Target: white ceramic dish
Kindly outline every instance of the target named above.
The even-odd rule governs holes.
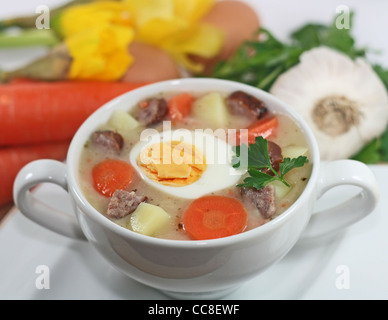
[[[348,226],[369,214],[377,204],[379,193],[377,182],[372,172],[362,163],[350,160],[342,160],[325,163],[320,162],[318,147],[311,130],[297,114],[285,104],[269,94],[254,87],[231,81],[195,78],[166,81],[145,86],[117,97],[100,108],[85,121],[74,136],[68,152],[66,165],[58,161],[46,160],[38,160],[27,165],[19,172],[14,185],[14,200],[20,211],[32,220],[58,233],[80,239],[87,239],[111,265],[130,277],[142,283],[161,290],[173,297],[182,298],[218,298],[230,292],[264,271],[285,256],[300,237],[308,239],[318,237]],[[309,161],[312,165],[312,171],[305,189],[299,198],[281,215],[264,225],[249,231],[229,237],[202,241],[185,241],[158,239],[142,235],[124,228],[107,219],[88,203],[80,187],[78,173],[79,159],[86,140],[101,125],[107,121],[115,109],[130,110],[139,102],[162,92],[204,92],[219,91],[230,92],[241,90],[262,100],[273,112],[286,114],[298,124],[306,139],[310,152]],[[67,212],[42,205],[28,190],[34,186],[46,182],[50,182],[58,185],[68,191],[76,218]],[[325,192],[341,185],[353,185],[362,189],[352,199],[312,215],[314,204]]]
[[[383,197],[373,213],[366,218],[342,232],[314,243],[297,243],[287,256],[270,269],[247,283],[223,299],[247,300],[254,299],[294,299],[298,300],[323,299],[354,300],[375,299],[388,299],[388,279],[385,274],[388,269],[388,254],[383,254],[388,246],[386,227],[388,223],[388,197]],[[18,210],[14,210],[2,223],[0,227],[0,299],[124,299],[142,299],[149,300],[169,298],[160,292],[130,279],[108,265],[88,243],[58,235],[26,219]],[[38,188],[35,195],[49,205],[59,207],[65,210],[71,210],[66,192],[55,186],[48,184]],[[384,166],[371,166],[376,175],[382,192],[388,192],[388,168]],[[36,273],[38,266],[48,266],[50,272],[48,289],[38,289],[35,284],[41,273]],[[342,201],[334,191],[324,196],[317,205],[324,207],[329,203]],[[349,271],[349,288],[336,287],[344,274],[344,267]],[[354,191],[349,186],[343,191],[350,196]]]

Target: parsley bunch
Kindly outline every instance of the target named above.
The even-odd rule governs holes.
[[[259,190],[263,188],[272,181],[280,181],[288,187],[290,187],[289,183],[284,179],[285,174],[291,170],[298,167],[303,167],[308,161],[307,157],[301,156],[291,159],[285,157],[279,166],[279,173],[274,169],[271,162],[268,149],[268,141],[260,136],[255,138],[255,143],[248,146],[244,144],[243,145],[234,147],[235,156],[233,157],[232,162],[234,168],[240,168],[246,166],[250,176],[244,179],[243,183],[236,186],[241,187],[252,187]],[[272,175],[268,174],[263,171],[267,169],[272,173]]]
[[[247,41],[241,45],[234,55],[229,60],[218,63],[213,72],[212,77],[227,79],[245,83],[259,88],[268,91],[278,76],[293,66],[299,63],[299,59],[302,53],[318,46],[327,46],[338,50],[346,54],[353,59],[359,57],[365,57],[366,53],[366,49],[355,48],[355,41],[351,34],[351,29],[338,29],[336,26],[336,18],[332,23],[328,25],[310,23],[305,25],[291,33],[289,43],[281,42],[267,29],[260,28],[257,41]],[[352,18],[353,14],[350,15],[350,25],[352,25]]]

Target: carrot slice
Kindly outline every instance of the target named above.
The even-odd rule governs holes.
[[[92,171],[92,175],[94,183],[94,188],[101,194],[107,197],[111,197],[116,190],[120,189],[124,189],[133,180],[134,174],[134,170],[132,166],[126,162],[119,160],[112,159],[108,159],[101,162],[94,167]]]
[[[174,121],[180,121],[182,120],[190,113],[192,104],[194,99],[190,94],[186,93],[182,93],[175,96],[170,99],[168,103],[168,111],[170,118]]]
[[[183,223],[185,231],[195,240],[201,240],[221,238],[241,233],[246,228],[247,222],[247,214],[245,209],[241,202],[233,198],[222,196],[206,196],[194,200],[186,210],[183,217]]]
[[[236,134],[236,144],[239,145],[244,142],[250,144],[255,143],[255,137],[262,136],[265,140],[274,133],[278,126],[278,117],[271,117],[256,121],[252,125],[247,128],[248,132],[240,131]],[[233,139],[230,140],[233,142]]]

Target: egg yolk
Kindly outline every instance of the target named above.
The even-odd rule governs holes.
[[[168,141],[170,142],[156,143],[148,146],[141,151],[137,160],[138,165],[143,171],[147,177],[154,181],[163,185],[177,187],[189,185],[196,181],[201,177],[207,166],[204,155],[193,145],[185,142],[175,141]]]

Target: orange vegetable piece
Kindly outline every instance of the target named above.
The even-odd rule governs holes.
[[[246,140],[250,144],[255,143],[255,138],[261,136],[266,139],[274,133],[278,126],[278,117],[271,117],[269,118],[261,119],[255,122],[247,128],[248,130],[247,134],[241,131],[237,132],[236,137],[236,144],[239,145]],[[233,142],[233,139],[230,140]]]
[[[192,105],[194,99],[190,94],[186,93],[181,93],[171,98],[168,103],[168,112],[171,119],[171,120],[176,121],[180,121],[182,120],[190,113]]]
[[[245,209],[241,202],[233,198],[222,196],[204,196],[193,201],[184,213],[183,220],[184,229],[194,240],[203,240],[220,238],[234,235],[243,232],[247,225],[247,214]]]
[[[130,184],[133,179],[134,175],[134,169],[131,165],[124,161],[112,159],[108,159],[101,162],[94,167],[92,171],[92,175],[94,183],[94,188],[101,194],[107,197],[111,197],[116,190],[120,189],[124,189]]]

